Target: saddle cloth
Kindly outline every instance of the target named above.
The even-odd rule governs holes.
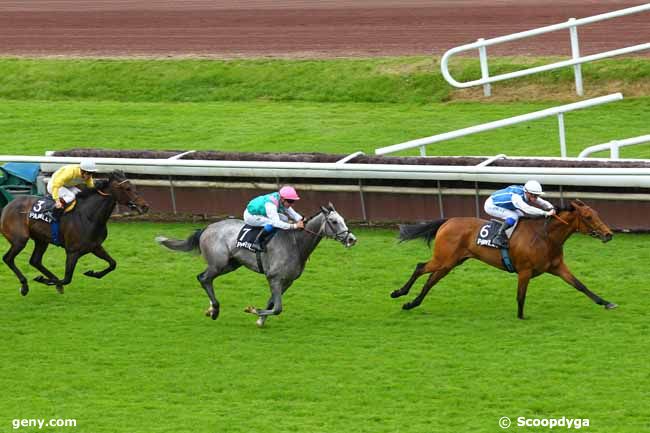
[[[496,220],[492,220],[488,223],[483,225],[478,232],[476,240],[476,244],[493,248],[499,248],[498,246],[492,243],[492,241],[498,232],[498,231],[501,226],[501,222]],[[509,240],[517,224],[507,229],[506,233]]]
[[[54,207],[54,200],[49,196],[38,199],[33,205],[29,212],[29,219],[36,220],[40,220],[45,222],[51,224],[54,219],[52,214]]]
[[[243,248],[253,252],[252,246],[260,231],[263,230],[263,226],[256,226],[244,225],[240,231],[237,236],[237,241],[236,248]]]
[[[28,215],[29,219],[36,220],[40,220],[49,224],[51,224],[54,219],[53,212],[55,203],[52,197],[48,195],[37,200],[32,207]],[[64,213],[68,213],[72,211],[76,204],[76,200],[75,200],[65,208]]]

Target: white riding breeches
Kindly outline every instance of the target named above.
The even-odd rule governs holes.
[[[81,191],[79,188],[73,186],[69,187],[59,187],[59,198],[63,199],[67,204],[68,204],[75,200],[76,195]],[[47,186],[47,192],[52,195],[52,182],[50,181]]]
[[[489,197],[484,204],[484,208],[485,212],[491,216],[504,220],[508,218],[513,218],[516,222],[522,216],[524,215],[524,212],[517,210],[512,210],[497,206],[493,202],[491,197]]]
[[[269,224],[274,226],[274,221],[266,216],[260,215],[253,215],[248,212],[248,210],[244,210],[244,222],[249,225],[257,227],[262,226]],[[282,221],[287,222],[289,217],[283,214],[278,214],[278,215]]]

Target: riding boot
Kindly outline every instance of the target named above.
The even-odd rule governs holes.
[[[261,252],[265,250],[265,247],[266,241],[271,233],[272,232],[265,230],[267,229],[261,229],[256,238],[251,246],[251,248],[255,251]]]
[[[511,226],[505,221],[503,221],[501,226],[498,232],[492,240],[493,244],[501,248],[508,248],[508,239],[506,233],[507,229]]]

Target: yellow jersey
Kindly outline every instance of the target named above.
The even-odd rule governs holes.
[[[83,179],[81,175],[81,170],[79,165],[74,164],[61,167],[52,175],[52,196],[55,201],[59,199],[59,189],[64,186],[66,187],[75,186],[80,184],[84,184],[89,187],[94,187],[94,183],[92,176],[87,179]]]

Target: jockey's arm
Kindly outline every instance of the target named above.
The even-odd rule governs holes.
[[[94,188],[95,184],[92,175],[85,179],[85,183],[88,188]]]
[[[281,220],[276,207],[271,201],[265,204],[266,213],[267,217],[271,220],[271,223],[274,227],[286,230],[293,228],[293,224],[288,223]]]
[[[294,221],[299,221],[303,220],[303,217],[297,212],[292,208],[286,208],[286,213],[289,218]]]
[[[547,211],[527,204],[521,196],[514,194],[512,196],[512,202],[515,207],[520,210],[529,215],[540,216],[547,216]]]
[[[554,209],[554,206],[549,202],[545,200],[540,197],[538,197],[536,201],[541,207],[547,210],[551,210]]]

